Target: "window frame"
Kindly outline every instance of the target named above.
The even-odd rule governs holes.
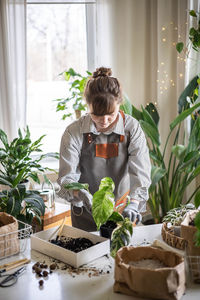
[[[41,4],[81,4],[85,4],[86,14],[86,30],[87,50],[87,56],[88,70],[92,72],[94,70],[96,63],[96,0],[91,0],[87,1],[83,0],[24,0],[26,1],[26,5],[36,4],[40,5]],[[55,159],[49,158],[42,162],[42,165],[47,166],[54,169],[57,169]],[[27,65],[27,54],[26,56],[26,67]],[[25,23],[26,21],[26,17],[27,17],[25,12]],[[26,89],[27,91],[27,87],[26,85]],[[27,74],[26,77],[27,79]]]

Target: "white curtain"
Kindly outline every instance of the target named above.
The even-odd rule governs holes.
[[[180,40],[185,41],[187,14],[187,0],[97,0],[97,61],[96,66],[106,65],[111,67],[113,71],[113,75],[119,78],[123,89],[129,97],[131,101],[137,108],[141,108],[141,105],[146,106],[147,103],[152,102],[156,104],[160,115],[160,126],[161,138],[164,141],[169,131],[169,124],[177,116],[177,106],[178,98],[184,87],[185,63],[184,59],[179,56],[175,48],[175,44]]]
[[[16,136],[18,128],[24,128],[26,121],[26,67],[25,34],[25,0],[1,0],[0,3],[0,128],[5,131],[10,139],[12,139]]]

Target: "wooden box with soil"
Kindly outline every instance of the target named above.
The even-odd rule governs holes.
[[[200,283],[200,247],[195,246],[195,237],[197,230],[197,229],[194,225],[194,220],[198,210],[196,210],[187,213],[185,218],[181,225],[181,237],[185,240],[186,246],[185,244],[186,256],[189,269],[193,282],[198,283]]]
[[[56,241],[56,235],[52,238],[52,234],[55,230],[56,233],[56,227],[43,231],[36,233],[31,236],[31,248],[38,251],[43,253],[49,256],[57,259],[77,268],[82,265],[90,262],[106,254],[110,253],[110,241],[107,239],[99,236],[95,234],[84,231],[70,226],[64,225],[62,232],[62,238]],[[53,242],[51,242],[53,238]]]
[[[117,253],[115,261],[115,275],[114,291],[132,296],[148,298],[149,299],[180,299],[184,293],[185,289],[185,277],[184,260],[181,256],[170,251],[167,251],[151,247],[136,247],[128,246],[120,249]]]

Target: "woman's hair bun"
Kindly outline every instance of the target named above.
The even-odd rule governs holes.
[[[101,68],[97,68],[95,72],[93,72],[93,76],[91,77],[95,78],[103,76],[103,77],[107,76],[111,76],[112,74],[111,68],[99,67]]]

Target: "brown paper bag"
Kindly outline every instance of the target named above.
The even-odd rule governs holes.
[[[185,290],[185,276],[184,261],[182,257],[175,253],[170,251],[167,251],[151,247],[136,247],[128,246],[120,249],[117,253],[115,261],[115,275],[114,292],[117,292],[138,297],[143,297],[149,299],[180,299]],[[132,261],[139,261],[145,259],[155,259],[165,264],[168,267],[153,269],[141,268],[128,264]]]
[[[18,235],[18,221],[12,216],[6,213],[2,212],[0,212],[0,258],[9,256],[18,253],[20,249]]]

